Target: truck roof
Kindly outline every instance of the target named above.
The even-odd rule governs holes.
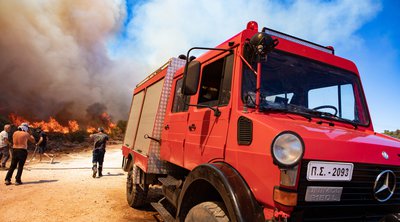
[[[334,49],[330,46],[325,47],[315,43],[305,40],[280,32],[271,29],[265,28],[263,29],[266,33],[271,35],[279,40],[279,44],[275,49],[279,50],[295,55],[304,57],[326,64],[347,70],[359,76],[358,70],[355,64],[351,61],[347,59],[341,57],[334,54]],[[258,32],[258,27],[252,27],[248,24],[247,28],[225,41],[217,46],[215,48],[222,48],[226,49],[230,48],[229,44],[233,44],[234,47],[238,45],[238,44],[242,45]],[[222,52],[208,51],[197,58],[200,62],[204,61],[211,57]],[[183,73],[183,69],[179,69],[177,73],[179,75]]]
[[[280,50],[295,55],[303,57],[343,69],[347,70],[359,76],[358,70],[355,64],[349,60],[338,56],[333,53],[333,47],[329,46],[325,47],[315,43],[305,40],[280,32],[267,28],[262,30],[271,35],[279,40],[279,43],[275,49]],[[238,45],[242,45],[258,32],[258,24],[252,21],[248,23],[247,28],[215,47],[226,49],[237,47]],[[167,68],[172,58],[171,59],[136,85],[135,93],[141,90],[161,78],[166,74],[162,71]],[[207,51],[195,59],[202,62],[213,56],[223,53],[219,51]],[[175,77],[176,76],[182,75],[184,66],[177,70]]]
[[[145,88],[156,82],[165,76],[167,72],[168,68],[173,61],[177,59],[173,57],[168,60],[168,61],[155,71],[149,75],[147,77],[137,84],[134,90],[134,94],[138,93],[139,92]]]

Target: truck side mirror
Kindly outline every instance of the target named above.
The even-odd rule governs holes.
[[[182,92],[183,95],[195,95],[197,92],[199,82],[200,72],[201,63],[199,61],[193,60],[186,67],[184,74]]]

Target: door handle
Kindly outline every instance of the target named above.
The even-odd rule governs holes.
[[[195,124],[191,124],[188,128],[189,128],[189,131],[195,131],[196,129],[196,125]]]

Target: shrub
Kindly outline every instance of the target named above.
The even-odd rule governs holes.
[[[70,141],[71,142],[76,142],[80,143],[84,142],[87,137],[88,139],[88,133],[86,131],[80,130],[78,131],[66,134],[66,139]]]

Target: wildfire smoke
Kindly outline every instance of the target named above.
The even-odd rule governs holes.
[[[101,103],[113,117],[124,120],[129,109],[130,91],[135,82],[132,71],[135,64],[131,61],[111,58],[108,51],[107,41],[111,41],[122,25],[125,17],[124,1],[116,0],[61,0],[57,1],[49,0],[36,1],[22,0],[20,1],[0,1],[0,75],[2,83],[0,97],[0,116],[7,117],[12,112],[31,120],[49,120],[44,122],[39,121],[39,126],[51,125],[52,130],[63,132],[77,130],[78,122],[85,125],[91,123],[83,111],[92,104]],[[70,123],[69,120],[77,120]]]

